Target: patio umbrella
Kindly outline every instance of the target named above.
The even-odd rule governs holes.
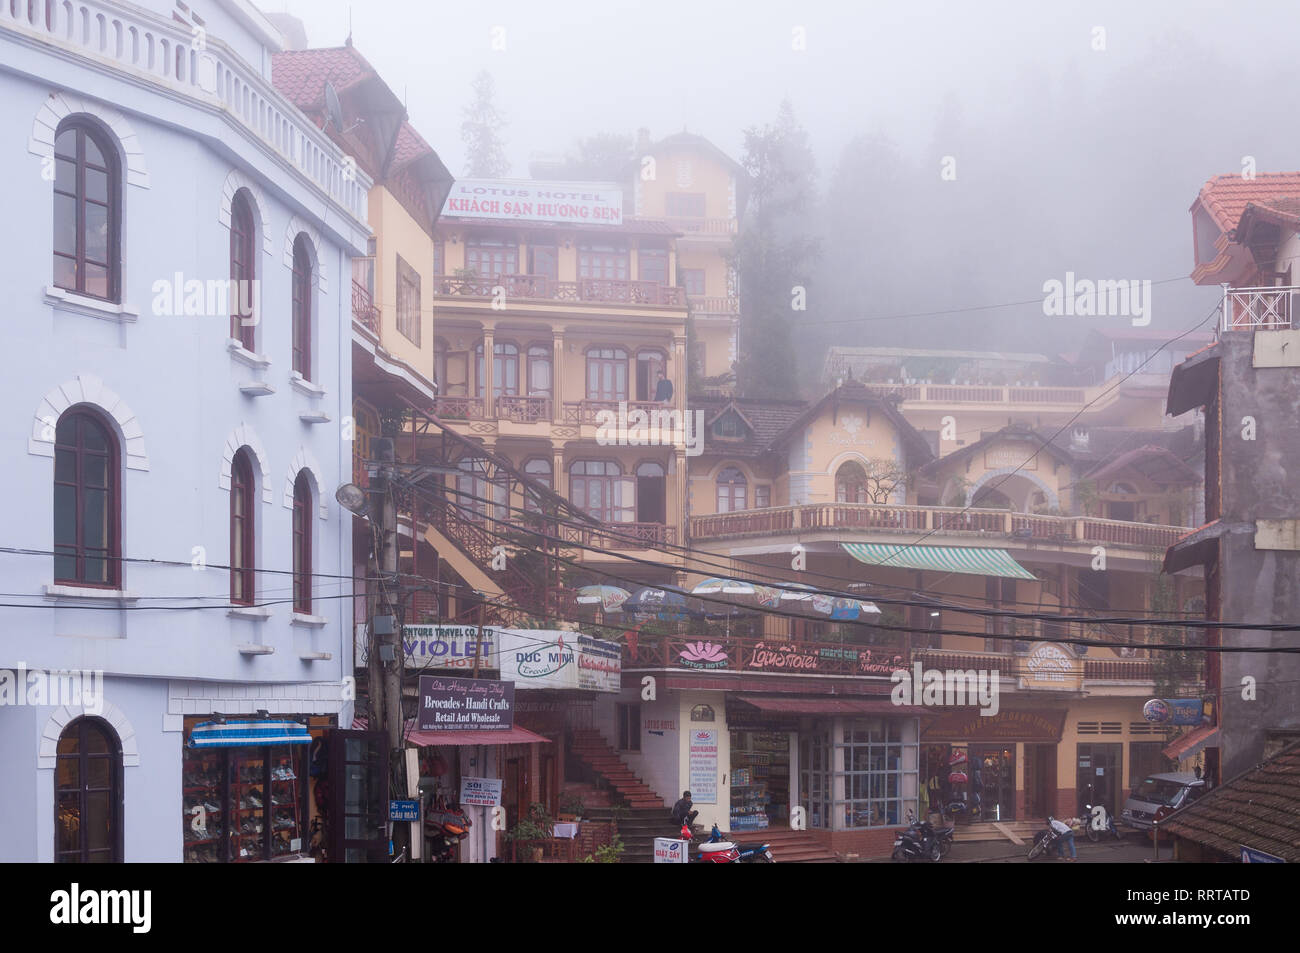
[[[619,611],[629,598],[631,593],[619,587],[608,585],[591,585],[578,588],[575,601],[580,604],[591,604],[600,605],[603,610],[608,612]]]
[[[675,589],[644,587],[635,591],[623,604],[622,608],[624,612],[632,614],[639,618],[651,618],[666,621],[676,621],[700,614],[698,608],[691,604],[684,593]]]
[[[783,588],[780,599],[784,602],[808,603],[812,611],[825,615],[830,615],[833,611],[835,599],[810,585],[793,583]]]
[[[696,585],[691,591],[694,595],[712,595],[721,593],[731,595],[755,595],[755,587],[750,583],[736,580],[713,577],[704,580]]]
[[[880,615],[881,611],[875,604],[852,598],[834,598],[830,614],[830,619],[838,621],[854,621],[870,615]]]

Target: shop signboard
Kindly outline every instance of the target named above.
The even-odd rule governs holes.
[[[407,625],[401,628],[406,669],[473,669],[477,652],[480,670],[496,670],[498,663],[496,651],[499,628],[486,626],[481,630],[476,626],[434,625]]]
[[[419,707],[418,726],[420,730],[474,730],[509,729],[513,727],[514,696],[515,686],[509,682],[494,680],[462,678],[442,675],[420,675],[419,680]]]
[[[1284,859],[1275,855],[1262,851],[1247,847],[1243,845],[1240,849],[1241,853],[1241,863],[1285,863]]]
[[[689,841],[679,839],[655,837],[653,863],[688,863],[688,855]]]
[[[623,223],[623,190],[598,183],[555,182],[524,180],[458,179],[449,193],[442,210],[442,215],[460,218],[504,219],[522,222],[554,222],[558,223],[619,225]]]
[[[621,645],[577,632],[557,630],[501,629],[498,636],[501,679],[524,688],[538,688],[580,690],[617,693],[621,688]]]
[[[1200,726],[1206,719],[1202,701],[1198,699],[1150,699],[1143,707],[1143,716],[1149,722],[1156,724],[1180,726]]]
[[[577,678],[579,689],[594,691],[618,693],[621,689],[621,675],[622,647],[617,643],[599,639],[583,634],[578,634]]]
[[[673,666],[701,670],[725,669],[731,667],[727,647],[724,643],[701,640],[687,643],[674,643],[671,647],[669,664]]]
[[[922,741],[957,743],[972,741],[1009,742],[1015,741],[1048,743],[1061,741],[1066,715],[1066,710],[1050,711],[1012,710],[1004,709],[993,715],[982,715],[978,709],[962,709],[939,713],[926,722],[922,732]]]
[[[502,779],[495,779],[468,777],[463,777],[461,782],[459,803],[461,807],[470,806],[496,807],[501,803],[502,787]]]
[[[1066,645],[1049,642],[1038,642],[1031,645],[1028,654],[1023,658],[1019,684],[1021,690],[1040,690],[1077,692],[1082,689],[1084,666],[1083,660],[1075,655]]]
[[[389,820],[395,822],[418,822],[420,801],[416,800],[390,800],[390,809]]]
[[[692,793],[693,802],[704,804],[717,804],[718,746],[718,731],[714,729],[692,729],[689,733],[688,763],[689,779],[689,789]]]

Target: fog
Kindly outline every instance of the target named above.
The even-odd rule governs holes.
[[[563,154],[579,137],[649,128],[654,139],[684,129],[704,136],[741,161],[745,128],[773,122],[782,99],[789,99],[815,154],[818,201],[804,221],[822,249],[808,276],[808,311],[792,314],[806,385],[828,343],[937,346],[1058,352],[1072,350],[1088,327],[1130,327],[1128,317],[1047,317],[1042,306],[1044,282],[1067,277],[1153,281],[1151,326],[1180,333],[1208,317],[1218,292],[1192,286],[1191,202],[1208,176],[1240,172],[1250,156],[1260,172],[1300,167],[1289,99],[1300,5],[1282,2],[882,3],[681,2],[417,3],[412,0],[268,0],[263,9],[301,17],[312,46],[340,45],[350,29],[357,47],[406,101],[412,121],[456,175],[466,171],[459,123],[476,72],[492,72],[513,176],[526,176],[531,154]]]

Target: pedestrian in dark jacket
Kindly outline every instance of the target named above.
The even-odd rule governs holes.
[[[692,825],[699,812],[692,809],[693,803],[691,799],[691,792],[688,790],[683,792],[683,796],[674,806],[672,810],[672,818],[675,824],[679,827],[683,825]]]

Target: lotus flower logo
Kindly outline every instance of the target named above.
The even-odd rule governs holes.
[[[705,641],[688,642],[679,654],[680,661],[687,667],[712,669],[725,667],[727,663],[727,655],[722,645]]]

